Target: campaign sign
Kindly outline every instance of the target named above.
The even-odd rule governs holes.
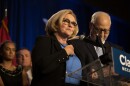
[[[114,48],[112,48],[112,56],[114,64],[114,68],[115,72],[125,77],[126,77],[130,78],[130,54],[127,53],[118,49]]]

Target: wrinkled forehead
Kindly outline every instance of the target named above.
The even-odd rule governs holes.
[[[104,14],[102,14],[96,17],[96,19],[95,24],[98,25],[103,25],[110,26],[111,24],[111,20],[109,16]]]

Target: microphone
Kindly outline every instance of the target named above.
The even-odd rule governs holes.
[[[111,55],[112,57],[111,53],[107,53],[105,50],[106,47],[104,46],[102,42],[100,37],[97,35],[96,40],[96,42],[100,45],[101,49],[102,47],[103,55],[102,54],[99,58],[102,64],[106,65],[110,65],[111,61],[112,63]]]
[[[104,55],[105,53],[105,47],[102,42],[101,39],[102,38],[98,36],[98,33],[96,36],[96,43],[102,48],[103,52]]]
[[[111,53],[106,53],[102,55],[99,57],[99,58],[102,64],[106,65],[110,65],[110,64],[112,61],[111,57]]]
[[[85,35],[80,35],[79,38],[81,40],[83,40],[85,37]]]

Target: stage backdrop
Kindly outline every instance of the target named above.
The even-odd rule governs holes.
[[[92,13],[96,11],[101,10],[100,8],[93,7],[82,0],[8,0],[8,12],[9,26],[9,30],[11,38],[17,45],[17,49],[24,47],[29,48],[31,51],[33,47],[35,40],[38,35],[45,35],[45,31],[44,30],[47,19],[54,13],[62,9],[71,9],[76,13],[80,30],[80,31],[78,35],[82,34],[86,32],[88,33],[89,31],[88,26]],[[124,47],[127,52],[130,52],[130,41],[126,38],[129,37],[130,30],[130,25],[125,21],[119,18],[114,15],[110,14],[112,19],[112,23],[111,32],[108,40],[114,43],[116,43]],[[103,10],[101,11],[105,11],[107,10]]]

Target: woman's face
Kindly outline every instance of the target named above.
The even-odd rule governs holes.
[[[77,23],[75,19],[71,14],[66,14],[68,15],[65,15],[62,21],[62,23],[59,29],[58,30],[58,34],[63,37],[67,37],[67,38],[71,36],[72,35],[74,31],[76,26],[77,26]]]
[[[9,43],[5,44],[5,46],[3,47],[3,51],[2,56],[3,56],[5,60],[10,60],[14,59],[15,55],[15,51],[16,49],[14,43]]]

